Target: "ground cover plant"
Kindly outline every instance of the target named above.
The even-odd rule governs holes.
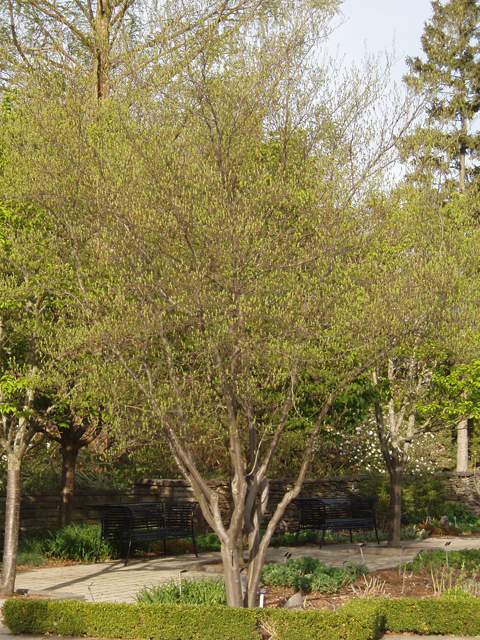
[[[362,565],[349,561],[344,568],[330,567],[316,559],[308,556],[295,560],[291,559],[283,564],[272,563],[264,566],[262,573],[262,581],[266,586],[283,587],[291,587],[304,593],[315,591],[326,593],[334,593],[341,587],[353,582],[357,576],[368,572],[366,565]]]
[[[467,549],[452,551],[435,549],[437,550],[433,550],[423,551],[416,556],[412,562],[407,565],[407,570],[411,570],[418,571],[424,569],[447,567],[447,552],[448,554],[448,566],[453,569],[465,569],[476,572],[480,571],[480,549]]]
[[[471,596],[480,596],[477,579],[480,579],[480,549],[449,551],[446,547],[445,550],[430,550],[419,553],[414,560],[406,565],[405,571],[410,570],[418,576],[423,576],[427,578],[434,595],[448,595],[455,598],[463,598]]]

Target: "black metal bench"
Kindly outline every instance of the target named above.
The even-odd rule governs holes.
[[[327,497],[297,498],[292,501],[298,509],[299,517],[296,540],[300,531],[305,530],[322,531],[321,548],[324,542],[326,529],[348,529],[350,533],[350,539],[352,543],[352,529],[374,528],[377,541],[380,545],[377,528],[375,511],[375,507],[378,497],[358,496],[353,496],[341,497]]]
[[[193,527],[193,513],[198,502],[145,502],[143,503],[117,504],[111,503],[86,505],[98,512],[101,520],[101,533],[95,559],[97,563],[101,543],[105,540],[110,540],[128,545],[125,562],[126,567],[134,543],[163,540],[164,550],[166,554],[166,540],[192,538],[196,558],[198,556]]]

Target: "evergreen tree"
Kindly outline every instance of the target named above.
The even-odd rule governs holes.
[[[405,82],[419,92],[425,92],[428,103],[428,113],[427,130],[417,132],[416,140],[410,140],[411,146],[406,149],[409,154],[415,156],[416,168],[424,171],[427,163],[430,171],[441,168],[442,162],[449,168],[455,167],[459,173],[459,190],[464,192],[467,176],[466,159],[468,155],[473,156],[480,142],[479,134],[472,131],[472,124],[480,108],[480,27],[480,6],[477,0],[450,0],[444,4],[436,0],[432,1],[433,15],[430,22],[426,23],[421,40],[426,59],[407,57],[410,73],[404,77]]]

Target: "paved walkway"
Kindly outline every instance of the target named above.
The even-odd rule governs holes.
[[[123,567],[123,561],[115,561],[59,567],[40,567],[30,570],[24,570],[17,573],[16,588],[27,589],[31,592],[47,592],[60,597],[82,597],[87,601],[103,602],[107,601],[124,602],[135,602],[135,596],[143,586],[150,586],[178,579],[180,571],[187,570],[183,577],[196,578],[205,576],[205,572],[221,572],[221,560],[219,552],[201,552],[198,559],[193,555],[177,556],[154,559],[131,559],[127,567]],[[267,551],[266,562],[282,562],[286,553],[291,553],[293,558],[310,555],[331,566],[341,566],[351,559],[362,562],[361,549],[363,552],[365,561],[370,570],[396,567],[400,561],[405,562],[412,559],[421,549],[446,549],[445,543],[450,542],[448,550],[480,548],[480,535],[466,537],[438,538],[423,540],[402,541],[402,550],[389,550],[383,544],[380,548],[372,542],[362,548],[357,544],[327,545],[320,549],[315,545],[287,548],[272,548]],[[394,640],[404,639],[415,636],[397,636],[387,635],[385,639]],[[0,638],[11,633],[0,627]],[[454,636],[449,636],[449,640],[455,640]],[[441,636],[435,636],[436,640],[440,640]],[[424,635],[423,640],[429,639]]]
[[[98,601],[135,602],[135,596],[143,586],[151,586],[174,579],[178,580],[179,572],[186,569],[188,573],[184,577],[197,578],[205,575],[205,571],[212,572],[221,570],[220,552],[201,552],[198,558],[192,555],[162,557],[154,559],[131,559],[125,568],[122,560],[60,567],[40,567],[17,572],[16,588],[28,589],[32,592],[46,591],[58,596],[82,596],[88,601]],[[434,548],[445,549],[445,542],[450,542],[449,550],[472,548],[480,548],[480,536],[451,538],[434,538],[421,541],[415,540],[403,541],[401,551],[387,549],[382,545],[380,549],[376,544],[370,543],[363,548],[365,562],[370,570],[396,567],[402,561],[411,560],[420,550]],[[292,553],[292,558],[310,555],[331,566],[341,566],[351,559],[361,563],[361,547],[357,544],[342,544],[340,545],[327,545],[320,549],[315,545],[287,548],[270,548],[267,553],[266,562],[282,562],[286,552]]]

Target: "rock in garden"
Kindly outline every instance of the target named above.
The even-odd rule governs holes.
[[[448,527],[450,525],[448,517],[444,515],[444,516],[441,517],[440,522],[440,526],[444,527]]]
[[[303,595],[301,592],[297,592],[288,599],[284,606],[286,608],[303,608]]]

